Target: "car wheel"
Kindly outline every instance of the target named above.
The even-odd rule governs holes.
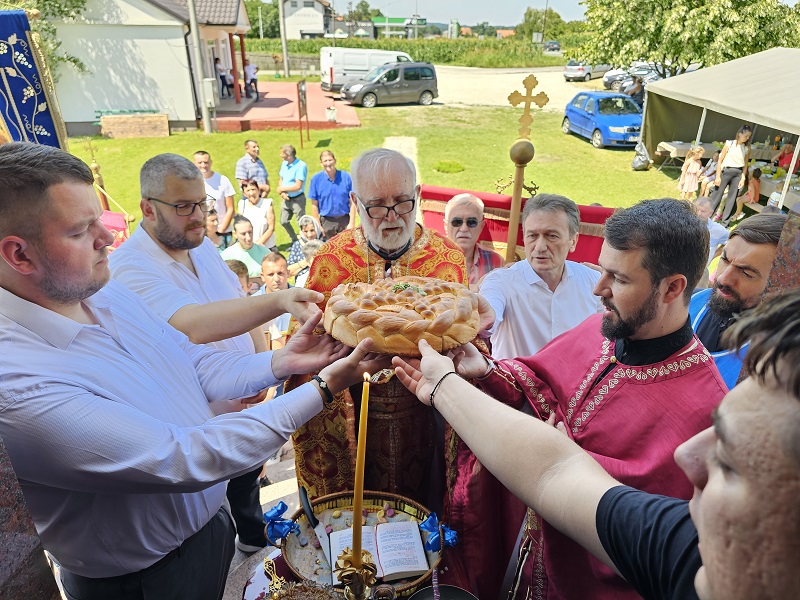
[[[363,96],[361,104],[365,108],[370,108],[375,107],[377,103],[377,99],[374,93],[368,93]]]
[[[599,149],[604,147],[603,139],[601,131],[599,129],[595,129],[592,134],[591,142],[594,147]]]
[[[614,80],[611,85],[611,89],[616,92],[620,90],[622,82],[621,80]]]
[[[591,75],[592,74],[588,73],[584,76],[584,79],[582,79],[586,82],[589,82],[591,79]]]
[[[561,129],[564,134],[569,134],[570,132],[570,123],[569,119],[565,117],[562,123]]]
[[[424,91],[420,96],[419,100],[419,104],[427,106],[432,104],[433,100],[433,94],[429,91]]]

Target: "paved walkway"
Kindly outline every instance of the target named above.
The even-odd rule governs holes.
[[[288,82],[259,81],[258,86],[259,95],[258,100],[246,102],[244,97],[241,106],[230,100],[224,101],[217,116],[218,131],[233,132],[284,128],[291,129],[298,128],[299,112],[297,84]],[[359,127],[361,124],[354,107],[341,101],[334,101],[332,94],[322,91],[320,83],[307,83],[306,90],[308,121],[310,129],[327,129],[341,127]],[[335,122],[329,121],[327,111],[332,106],[335,110]],[[305,117],[303,127],[307,126]]]

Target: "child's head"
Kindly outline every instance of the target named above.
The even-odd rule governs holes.
[[[759,181],[762,174],[762,172],[760,168],[754,168],[752,172],[752,178]]]
[[[713,154],[713,160],[716,162],[718,162],[720,155],[720,151],[718,148]]]
[[[238,278],[243,291],[244,291],[245,295],[250,295],[250,280],[247,267],[241,260],[231,259],[225,261],[227,266],[234,272]]]
[[[695,147],[692,151],[692,156],[696,159],[701,159],[704,155],[705,151],[703,147],[699,146],[700,147]]]
[[[271,252],[265,256],[262,262],[262,271],[261,276],[262,280],[265,285],[265,292],[268,293],[288,289],[288,269],[287,262],[284,256],[278,252]]]

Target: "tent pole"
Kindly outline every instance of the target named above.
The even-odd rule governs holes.
[[[800,144],[795,146],[795,147],[791,163],[787,173],[786,177],[781,194],[780,200],[778,206],[781,210],[783,207],[784,201],[790,185],[791,175],[794,171],[795,166],[798,160],[798,154],[800,154]]]
[[[697,145],[701,145],[701,137],[707,113],[707,109],[708,108],[704,107],[702,113],[701,119],[696,137],[696,141]]]

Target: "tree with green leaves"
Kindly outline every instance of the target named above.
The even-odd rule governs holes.
[[[482,22],[472,27],[473,34],[477,36],[482,36],[492,38],[496,37],[496,32],[497,28],[491,25],[487,22]]]
[[[62,41],[58,40],[56,22],[76,19],[85,10],[86,0],[6,0],[2,3],[8,7],[15,7],[22,10],[38,10],[42,18],[30,20],[31,29],[39,35],[43,52],[47,60],[51,74],[56,82],[59,78],[59,70],[64,65],[69,65],[74,68],[80,73],[88,72],[86,65],[78,58],[67,53],[60,49]]]
[[[683,73],[690,65],[709,66],[745,56],[777,46],[797,46],[800,39],[800,9],[790,7],[777,0],[728,0],[721,2],[709,0],[586,0],[587,40],[580,49],[580,58],[593,63],[608,63],[624,67],[637,59],[652,62],[661,76]]]
[[[565,27],[565,23],[560,14],[551,8],[546,11],[541,9],[535,9],[528,7],[525,12],[523,22],[515,28],[515,36],[531,41],[533,33],[543,33],[545,39],[543,41],[558,39]]]
[[[370,7],[369,3],[365,0],[362,0],[357,3],[355,7],[348,15],[348,20],[353,21],[368,21],[375,17],[383,17],[383,13],[379,9]]]
[[[261,0],[244,0],[246,11],[251,24],[251,30],[247,33],[247,37],[255,38],[259,38],[259,7],[261,10],[261,19],[263,27],[263,33],[265,38],[276,38],[280,37],[280,24],[277,0],[272,2],[266,3]]]

